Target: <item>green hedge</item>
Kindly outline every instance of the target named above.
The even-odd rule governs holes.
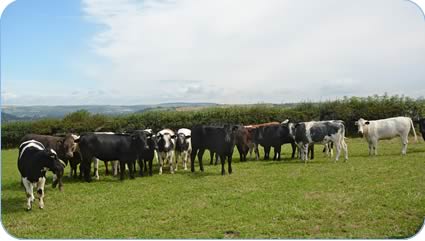
[[[78,133],[93,131],[114,131],[119,132],[147,128],[158,130],[165,128],[177,129],[183,127],[190,127],[196,124],[251,124],[275,121],[282,121],[288,118],[297,121],[340,119],[346,122],[348,136],[357,133],[353,123],[361,117],[369,120],[400,116],[408,116],[414,119],[424,116],[425,112],[425,99],[414,99],[403,96],[385,96],[374,96],[363,98],[356,97],[346,98],[339,100],[316,103],[301,103],[293,105],[277,105],[223,106],[182,111],[151,111],[123,116],[109,116],[97,114],[91,114],[84,110],[78,111],[65,116],[62,120],[54,119],[45,119],[27,122],[14,122],[2,124],[2,148],[9,148],[16,147],[19,143],[20,138],[27,133],[50,134],[71,132]]]

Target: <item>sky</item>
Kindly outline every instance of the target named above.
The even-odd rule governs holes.
[[[73,105],[102,104],[123,105],[152,104],[168,102],[212,102],[229,104],[279,103],[332,100],[346,96],[365,96],[377,94],[404,95],[416,98],[425,96],[425,17],[416,5],[406,0],[358,0],[354,1],[320,0],[145,0],[18,0],[9,5],[1,17],[1,99],[3,105]]]

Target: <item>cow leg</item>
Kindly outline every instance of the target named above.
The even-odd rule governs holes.
[[[271,147],[269,146],[265,146],[264,149],[264,160],[269,160],[269,155]]]
[[[143,163],[144,165],[144,160],[139,158],[137,160],[139,167],[139,176],[143,176],[144,175],[144,171],[142,170],[144,170]],[[136,168],[134,171],[136,172]]]
[[[292,153],[291,158],[294,159],[295,158],[296,146],[296,145],[293,141],[291,144],[292,149]]]
[[[408,140],[408,136],[407,135],[402,137],[401,136],[402,148],[402,155],[406,155],[407,151]]]
[[[162,153],[160,153],[158,154],[159,168],[159,172],[160,176],[162,174],[163,164],[163,158]]]
[[[232,165],[231,167],[232,159],[232,154],[229,154],[227,158],[228,164],[228,173],[231,174],[232,174]]]
[[[126,165],[125,161],[121,160],[119,160],[120,164],[120,180],[124,180],[124,176],[126,168],[125,167],[125,163]]]
[[[374,154],[375,156],[378,155],[378,149],[377,151],[378,148],[377,141],[373,141]]]
[[[149,161],[149,176],[152,176],[152,167],[153,161],[151,158]]]
[[[341,144],[342,143],[338,142],[335,144],[336,150],[336,157],[335,161],[338,161],[340,156],[341,150]]]
[[[215,157],[215,164],[213,165],[217,165],[220,158],[219,154],[218,156],[216,152]]]
[[[184,151],[183,154],[182,158],[183,166],[184,170],[187,170],[187,163],[188,155],[188,151]]]
[[[344,150],[345,155],[345,159],[343,160],[347,161],[348,159],[348,148],[346,143],[344,139],[342,141],[342,147]],[[332,147],[331,151],[333,149]],[[331,154],[332,156],[332,153]]]
[[[39,208],[42,209],[44,208],[44,189],[46,178],[44,177],[40,177],[38,182],[37,183],[37,190],[39,201]]]
[[[104,161],[105,171],[105,176],[109,175],[109,170],[108,165],[109,161]]]
[[[32,208],[32,202],[33,204],[35,197],[34,199],[33,190],[33,184],[26,178],[22,178],[22,182],[25,188],[27,200],[27,211],[31,210]]]
[[[127,161],[127,167],[128,165],[130,179],[134,179],[135,177],[134,172],[135,160],[131,160],[133,161]]]
[[[113,176],[117,176],[118,174],[118,169],[119,161],[115,160],[113,161],[112,162],[112,174]]]
[[[167,159],[169,160],[170,170],[171,173],[174,174],[174,169],[173,165],[174,159],[173,161],[174,157],[174,151],[171,151],[167,153]],[[176,170],[177,172],[177,167],[175,168]]]
[[[191,172],[194,172],[195,171],[194,164],[196,155],[198,150],[197,149],[193,149],[190,156],[191,160]]]
[[[275,151],[274,156],[274,160],[279,160],[280,162],[281,158],[281,146],[278,146],[274,147],[274,153]]]
[[[204,171],[203,162],[202,164],[202,159],[205,149],[200,149],[202,150],[199,150],[198,155],[198,159],[199,161],[200,171],[204,172],[202,171]]]
[[[243,162],[244,161],[243,156],[243,148],[241,146],[237,145],[236,147],[237,147],[238,152],[240,156],[240,162]]]
[[[308,156],[309,144],[305,144],[302,151],[303,151],[302,156],[302,157],[306,164],[308,160]]]
[[[99,181],[98,165],[99,167],[99,159],[95,158],[93,159],[94,163],[94,175],[97,181],[98,179]]]
[[[210,151],[210,165],[214,164],[213,163],[214,157],[214,152]]]
[[[309,147],[310,155],[311,153],[310,160],[314,160],[314,144],[311,144]]]
[[[368,142],[369,155],[370,157],[373,153],[373,145],[371,141]]]
[[[259,153],[258,144],[254,144],[255,146],[254,145],[254,150],[257,162],[259,159]]]
[[[225,156],[224,155],[220,155],[220,157],[222,168],[221,174],[224,175],[225,175],[225,167],[224,169],[225,161]]]
[[[174,155],[175,159],[175,171],[179,170],[178,169],[178,160],[181,156],[182,160],[182,164],[184,162],[183,159],[182,154],[181,152],[177,152],[174,154],[175,156]]]

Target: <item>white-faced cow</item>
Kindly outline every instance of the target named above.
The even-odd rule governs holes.
[[[312,121],[308,122],[302,122],[295,124],[289,122],[289,127],[291,131],[291,135],[295,137],[295,141],[301,151],[301,159],[306,162],[308,159],[308,152],[309,146],[315,143],[327,144],[328,143],[333,142],[336,148],[336,160],[339,160],[341,149],[343,149],[345,156],[345,160],[348,160],[348,152],[347,145],[345,142],[345,127],[342,121]]]
[[[42,143],[34,140],[28,140],[20,144],[18,158],[18,167],[26,193],[27,201],[27,210],[31,210],[34,201],[33,188],[36,185],[39,201],[39,206],[42,210],[44,207],[44,188],[46,179],[45,175],[48,170],[52,171],[54,174],[54,185],[62,179],[65,163],[59,159],[56,153],[53,149],[46,149]]]
[[[190,161],[190,156],[192,151],[191,136],[191,130],[186,128],[182,128],[177,131],[176,148],[175,147],[176,155],[176,166],[175,170],[177,171],[179,157],[180,158],[181,156],[184,169],[185,170],[187,170],[187,162]]]
[[[191,139],[192,143],[191,164],[191,171],[194,172],[195,170],[194,165],[196,154],[198,157],[200,170],[204,171],[202,160],[203,154],[207,148],[211,152],[215,153],[219,156],[222,166],[222,175],[225,175],[225,171],[224,166],[226,158],[228,162],[228,171],[230,175],[232,172],[232,168],[231,164],[233,152],[235,145],[235,137],[238,126],[225,125],[221,127],[215,126],[207,126],[200,125],[192,127],[191,131],[192,138]]]
[[[120,179],[124,180],[125,169],[126,163],[129,170],[130,178],[133,179],[134,175],[133,169],[134,163],[144,149],[148,149],[146,133],[142,131],[136,131],[130,134],[98,134],[90,133],[81,135],[79,143],[80,152],[82,157],[83,172],[85,180],[89,182],[91,181],[90,171],[93,158],[96,158],[105,161],[111,161],[118,160],[120,164]]]
[[[415,141],[417,141],[417,138],[412,119],[408,117],[396,117],[392,118],[371,121],[360,118],[355,124],[358,128],[358,132],[366,139],[369,145],[369,155],[377,155],[378,140],[383,139],[391,139],[395,137],[400,136],[402,144],[402,155],[406,155],[408,140],[408,136],[411,129],[413,130]]]
[[[176,138],[175,132],[169,129],[166,129],[159,131],[156,136],[157,140],[158,152],[158,159],[160,167],[159,168],[159,174],[162,174],[163,164],[168,162],[170,167],[170,172],[174,174],[174,169],[173,165],[174,159],[174,154]]]

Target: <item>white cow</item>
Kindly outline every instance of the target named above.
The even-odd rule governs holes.
[[[377,156],[377,151],[378,141],[381,139],[391,139],[395,137],[400,136],[402,144],[402,155],[406,155],[408,140],[408,135],[412,127],[414,135],[415,140],[417,143],[417,138],[413,123],[410,117],[395,117],[393,118],[369,121],[361,118],[354,124],[358,127],[358,132],[365,137],[369,145],[369,155],[372,155],[372,151]]]
[[[156,134],[158,149],[158,159],[160,166],[159,170],[159,174],[162,174],[162,170],[164,163],[164,161],[169,163],[170,167],[170,172],[174,174],[174,168],[173,168],[175,144],[176,140],[175,139],[176,137],[175,132],[169,129],[165,129],[160,131]]]
[[[192,149],[191,140],[191,129],[182,128],[177,131],[176,148],[175,147],[176,152],[176,166],[175,170],[177,171],[178,164],[178,160],[181,155],[182,159],[184,170],[187,170],[187,164],[189,160],[190,162],[190,157]]]

